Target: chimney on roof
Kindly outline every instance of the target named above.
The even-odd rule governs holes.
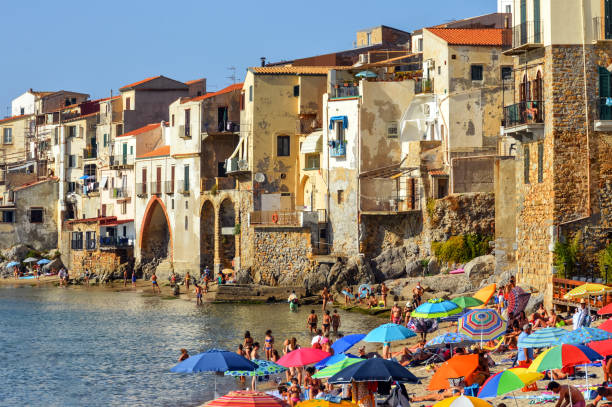
[[[261,62],[261,67],[264,67],[266,64],[266,57],[262,57],[260,58]]]

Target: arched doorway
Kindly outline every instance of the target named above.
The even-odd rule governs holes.
[[[215,244],[214,239],[215,213],[213,205],[210,201],[206,201],[202,206],[200,220],[200,268],[207,266],[211,269],[213,269]]]
[[[171,247],[171,231],[166,211],[162,201],[155,197],[152,198],[147,207],[141,229],[140,239],[141,255],[141,261],[144,263],[157,259],[161,260],[170,257],[172,252]]]
[[[310,180],[309,176],[304,176],[300,184],[300,188],[296,202],[296,206],[302,206],[305,211],[309,211],[313,210],[314,202],[313,186]]]
[[[219,249],[221,263],[223,268],[232,268],[232,261],[235,256],[235,237],[234,232],[236,215],[234,205],[231,199],[227,198],[221,202],[219,213],[219,219],[221,230],[220,243],[220,251]]]

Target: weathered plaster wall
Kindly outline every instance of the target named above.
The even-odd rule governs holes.
[[[495,161],[494,173],[495,179],[495,248],[496,268],[500,271],[516,270],[516,251],[517,247],[516,224],[517,202],[517,181],[515,173],[518,165],[517,161],[511,157],[501,157]]]
[[[362,216],[362,227],[364,231],[364,252],[368,258],[373,258],[379,255],[383,251],[395,247],[401,246],[409,242],[422,246],[424,242],[422,233],[424,232],[424,221],[422,212],[412,212],[392,216],[378,215],[372,215]]]
[[[495,157],[489,156],[487,157],[476,157],[456,158],[452,160],[451,172],[452,192],[457,194],[460,193],[485,192],[494,192],[494,169]]]

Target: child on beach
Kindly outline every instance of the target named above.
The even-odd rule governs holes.
[[[296,378],[292,378],[291,381],[291,386],[288,391],[289,392],[289,396],[290,406],[293,407],[297,405],[301,400],[301,391],[300,387]]]
[[[185,279],[185,283],[186,291],[189,292],[190,281],[191,279],[189,272],[186,272]]]
[[[136,288],[136,274],[134,270],[132,273],[131,280],[132,284],[132,288]]]
[[[253,360],[255,359],[259,359],[259,355],[258,352],[260,348],[260,346],[259,342],[254,342],[253,344],[253,348],[249,356],[249,359]]]
[[[250,355],[253,348],[254,339],[251,336],[250,331],[246,331],[244,335],[244,342],[243,342],[245,353],[248,355]]]
[[[158,284],[157,279],[157,278],[155,271],[151,277],[152,287],[152,288],[153,293],[155,294],[156,290],[160,295],[161,293],[161,291]]]
[[[316,314],[314,308],[309,315],[307,319],[307,327],[310,331],[311,334],[316,332],[318,322],[318,318]]]
[[[337,335],[340,325],[340,316],[337,311],[335,308],[331,317],[331,321],[333,332],[333,333]]]
[[[202,288],[196,284],[194,289],[196,297],[196,305],[202,305]]]
[[[265,343],[265,347],[266,359],[270,360],[272,356],[274,343],[274,337],[272,336],[272,332],[271,330],[267,330],[265,334],[265,338],[264,339]]]

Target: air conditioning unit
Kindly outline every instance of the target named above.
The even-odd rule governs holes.
[[[423,113],[427,121],[432,121],[436,119],[437,113],[437,106],[435,102],[428,102],[430,103],[425,103],[422,105],[423,109]]]
[[[235,172],[238,171],[238,159],[236,158],[230,158],[225,160],[225,169],[227,173]]]
[[[241,171],[247,171],[248,169],[248,161],[246,160],[239,160],[238,163],[238,169]]]

